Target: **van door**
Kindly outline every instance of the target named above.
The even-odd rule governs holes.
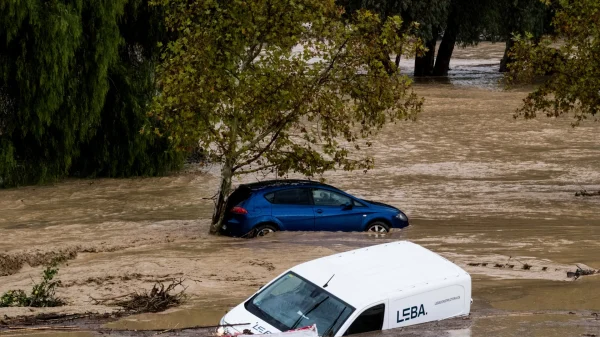
[[[453,285],[438,289],[434,289],[406,297],[403,297],[390,300],[390,313],[388,321],[389,328],[396,328],[433,321],[436,321],[462,315],[468,313],[467,304],[470,300],[470,296],[466,297],[464,287],[460,285]]]
[[[345,336],[382,330],[384,329],[386,309],[386,303],[381,303],[372,306],[365,310],[357,316],[347,329],[342,335]]]

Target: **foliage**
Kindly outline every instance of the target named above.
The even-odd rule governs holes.
[[[557,117],[566,113],[572,113],[576,119],[574,125],[597,114],[600,108],[600,46],[600,3],[594,0],[569,1],[560,0],[553,24],[557,34],[555,37],[545,37],[537,44],[534,35],[516,36],[516,44],[512,51],[512,55],[516,61],[510,65],[510,72],[506,77],[509,83],[530,82],[539,76],[549,75],[545,82],[524,99],[524,105],[518,110],[514,117],[534,118],[539,111],[550,117]]]
[[[145,130],[165,137],[180,149],[185,150],[200,144],[209,159],[222,164],[221,185],[213,218],[212,232],[216,231],[224,213],[225,200],[230,191],[232,176],[259,171],[276,172],[280,177],[292,171],[312,176],[337,168],[348,170],[372,168],[373,160],[367,156],[355,156],[350,151],[370,145],[360,139],[370,136],[387,122],[415,118],[423,103],[410,89],[411,81],[402,75],[390,60],[390,54],[414,53],[420,45],[419,40],[408,34],[399,34],[403,21],[397,16],[383,20],[377,15],[361,9],[348,20],[342,20],[343,10],[336,6],[333,0],[270,1],[206,0],[191,4],[184,0],[161,0],[156,2],[165,8],[167,27],[179,37],[167,45],[159,73],[161,94],[157,97],[151,117],[163,127],[150,126]]]
[[[128,0],[124,14],[119,21],[120,32],[123,39],[118,51],[119,58],[109,69],[108,75],[110,87],[106,95],[100,122],[93,137],[82,145],[81,152],[85,154],[77,158],[71,170],[71,175],[84,176],[96,176],[123,177],[141,175],[159,175],[178,168],[182,165],[185,153],[170,151],[168,143],[163,139],[141,135],[140,131],[147,122],[147,110],[156,92],[154,72],[158,62],[160,50],[157,43],[169,40],[164,27],[162,14],[158,8],[149,6],[143,0]]]
[[[163,163],[147,157],[168,150],[160,141],[154,146],[137,132],[146,119],[145,108],[155,90],[151,83],[154,56],[148,57],[146,45],[156,45],[156,40],[127,39],[130,29],[134,28],[141,38],[143,33],[153,32],[151,21],[133,27],[132,22],[141,22],[147,16],[137,15],[148,2],[140,0],[57,0],[53,1],[33,0],[10,0],[0,2],[0,187],[51,181],[67,175],[88,175],[99,174],[117,176],[143,173],[154,174]],[[123,57],[132,48],[141,52],[136,54],[139,63]]]
[[[527,32],[531,33],[535,38],[539,38],[550,30],[550,22],[552,14],[549,7],[540,0],[498,0],[494,1],[490,1],[490,10],[486,12],[486,20],[488,21],[485,32],[485,37],[493,41],[506,41],[511,39],[514,34],[523,34]]]
[[[450,0],[387,0],[383,1],[379,0],[341,0],[337,2],[344,7],[348,13],[353,13],[360,9],[366,9],[379,14],[384,18],[396,15],[400,16],[405,24],[416,22],[419,24],[418,36],[425,40],[430,40],[436,35],[435,31],[440,30],[445,24],[447,19]]]
[[[0,297],[0,307],[52,307],[61,306],[65,304],[64,300],[56,297],[55,292],[56,288],[62,283],[58,280],[54,280],[59,270],[55,265],[47,267],[43,272],[42,280],[39,284],[34,284],[30,295],[29,296],[22,290],[11,290],[7,292]]]

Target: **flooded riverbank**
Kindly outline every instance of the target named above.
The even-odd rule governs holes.
[[[512,114],[526,94],[525,90],[501,91],[490,75],[498,59],[480,56],[497,53],[498,45],[485,45],[469,50],[459,50],[459,57],[454,62],[449,82],[419,81],[415,90],[426,98],[425,110],[417,122],[403,122],[385,127],[374,140],[370,152],[376,159],[376,168],[369,172],[331,172],[326,175],[327,182],[358,196],[389,203],[405,210],[411,220],[410,228],[381,237],[358,233],[278,233],[256,241],[207,236],[213,196],[217,187],[216,167],[161,178],[70,180],[50,186],[30,187],[0,191],[0,276],[0,293],[16,288],[29,289],[33,279],[39,277],[44,260],[63,253],[68,259],[58,274],[64,285],[57,292],[69,302],[69,306],[55,309],[0,308],[0,317],[33,314],[40,312],[111,312],[114,308],[93,305],[89,299],[117,296],[151,286],[155,281],[184,277],[190,301],[182,307],[165,313],[128,317],[109,324],[115,328],[167,328],[216,323],[221,314],[247,297],[268,281],[291,266],[321,256],[391,240],[411,240],[441,254],[472,273],[474,306],[469,320],[389,333],[400,335],[471,336],[579,336],[600,331],[592,313],[600,311],[600,276],[592,276],[574,281],[565,274],[577,265],[600,269],[600,198],[580,198],[573,194],[580,189],[600,190],[600,123],[589,122],[572,129],[570,118],[514,120]],[[245,176],[237,183],[266,178],[261,175]],[[522,268],[524,262],[533,266],[529,271]]]

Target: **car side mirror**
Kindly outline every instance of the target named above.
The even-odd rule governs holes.
[[[343,209],[345,210],[349,210],[353,208],[353,206],[352,202],[348,202],[344,204],[343,205]]]

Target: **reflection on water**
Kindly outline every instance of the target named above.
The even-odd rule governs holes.
[[[370,173],[337,171],[324,175],[328,182],[363,198],[386,202],[405,210],[411,220],[412,227],[381,237],[360,233],[277,233],[255,241],[206,236],[212,209],[210,198],[216,192],[218,168],[161,178],[127,179],[70,180],[51,186],[24,188],[0,191],[0,253],[31,260],[39,254],[68,248],[80,254],[61,269],[61,294],[75,306],[89,307],[89,295],[102,298],[150,288],[156,279],[187,278],[188,293],[192,296],[188,309],[161,314],[134,316],[113,324],[132,328],[167,327],[217,323],[223,309],[241,302],[266,282],[293,265],[325,255],[393,240],[410,240],[423,245],[464,266],[473,276],[475,302],[471,319],[389,334],[429,336],[577,336],[598,327],[586,311],[600,310],[600,276],[566,283],[566,270],[580,263],[600,269],[600,199],[574,197],[575,190],[600,190],[600,123],[588,123],[572,129],[570,118],[521,120],[511,118],[526,91],[499,91],[497,66],[505,45],[483,44],[476,48],[457,49],[450,76],[441,82],[419,78],[415,90],[426,98],[425,110],[418,121],[385,126],[369,150],[377,165]],[[30,278],[40,271],[24,265],[22,272],[0,278],[0,293],[16,287],[30,287]],[[467,262],[512,264],[514,269],[468,266]],[[266,177],[252,174],[234,183],[248,182]],[[401,60],[406,72],[410,72],[413,60]],[[535,266],[530,270],[518,269],[524,262]],[[548,311],[543,315],[527,315],[538,310]],[[0,313],[14,313],[0,308]],[[571,309],[576,315],[564,314]]]

